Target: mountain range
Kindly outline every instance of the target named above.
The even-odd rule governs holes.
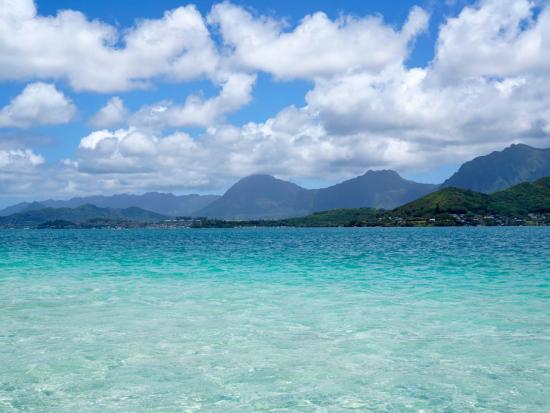
[[[252,219],[277,219],[301,216],[316,212],[344,208],[381,208],[389,210],[417,199],[441,188],[452,187],[486,193],[493,193],[522,182],[530,182],[550,175],[550,149],[540,149],[521,144],[515,144],[501,151],[478,157],[464,164],[448,179],[441,185],[419,183],[402,178],[397,172],[390,170],[368,171],[364,174],[329,187],[318,189],[307,189],[269,175],[253,175],[243,178],[227,190],[223,196],[213,195],[176,195],[168,193],[150,192],[142,195],[122,194],[107,196],[76,197],[68,200],[49,200],[38,202],[22,202],[0,211],[0,217],[18,213],[28,213],[46,208],[76,208],[86,205],[94,205],[101,208],[124,209],[135,207],[165,216],[186,216],[241,220]]]
[[[278,220],[232,221],[207,220],[201,223],[202,227],[268,226],[309,227],[388,226],[413,226],[500,225],[550,225],[550,176],[533,182],[525,182],[504,190],[489,195],[471,190],[452,187],[446,187],[392,210],[380,210],[369,208],[336,209],[315,213],[302,217]]]
[[[101,208],[91,204],[87,204],[72,208],[47,208],[31,209],[6,216],[0,217],[0,226],[7,227],[36,226],[51,221],[68,221],[76,223],[88,221],[94,219],[100,219],[118,221],[155,222],[168,218],[166,216],[149,211],[136,207],[131,207],[123,209],[107,208]],[[31,206],[36,207],[33,203]]]
[[[222,197],[216,200],[198,212],[202,216],[226,219],[275,219],[305,215],[312,212],[340,208],[368,207],[389,209],[410,201],[437,189],[437,185],[423,184],[405,180],[397,172],[389,170],[374,171],[369,170],[365,174],[326,188],[316,189],[306,189],[292,183],[278,179],[268,175],[254,175],[244,178],[231,187]]]
[[[37,202],[22,202],[4,209],[0,211],[0,216],[6,216],[15,213],[23,212],[45,208],[74,208],[89,204],[104,208],[108,208],[123,209],[132,207],[136,207],[160,214],[170,216],[190,216],[194,215],[201,209],[220,197],[219,195],[202,195],[194,194],[178,196],[170,193],[149,192],[141,195],[127,194],[118,194],[110,196],[103,196],[103,195],[84,197],[75,197],[68,200],[48,200]]]
[[[0,217],[0,227],[5,228],[31,227],[38,228],[125,228],[154,227],[177,228],[182,226],[223,228],[239,226],[289,226],[293,227],[340,226],[426,226],[441,225],[445,226],[468,225],[550,225],[550,176],[533,182],[525,182],[490,195],[470,190],[451,187],[445,187],[404,205],[391,210],[364,208],[333,209],[296,218],[247,220],[224,220],[204,218],[194,219],[169,219],[165,216],[134,207],[125,209],[100,208],[92,205],[86,205],[74,208],[45,208],[12,214],[6,217]]]

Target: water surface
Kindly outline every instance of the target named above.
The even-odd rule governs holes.
[[[542,412],[550,410],[550,228],[436,228],[150,230],[0,230],[0,412],[62,412],[241,412],[245,411],[310,412],[367,411],[394,412]]]

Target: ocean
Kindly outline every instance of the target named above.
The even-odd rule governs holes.
[[[276,228],[165,230],[0,230],[0,412],[329,412],[352,411],[399,412],[550,412],[550,228],[528,227],[486,228],[363,228],[307,229]]]

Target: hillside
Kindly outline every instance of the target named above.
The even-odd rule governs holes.
[[[473,191],[456,188],[445,188],[425,196],[395,209],[390,212],[395,216],[426,217],[444,213],[449,214],[465,214],[469,213],[478,214],[486,214],[490,209],[490,205],[491,199],[488,195]]]
[[[527,182],[515,186],[506,190],[495,193],[491,197],[491,209],[496,213],[507,215],[521,216],[530,213],[550,213],[550,177],[546,177],[532,183]]]
[[[304,217],[287,219],[280,222],[280,225],[298,227],[320,227],[343,226],[353,226],[366,221],[374,219],[380,211],[372,208],[355,208],[353,209],[337,209],[314,213]]]
[[[543,177],[550,176],[550,148],[543,149],[535,148],[522,144],[515,144],[501,151],[497,151],[487,155],[478,157],[462,165],[459,170],[443,183],[442,187],[454,187],[487,193],[491,193],[505,189],[522,182],[534,181]]]
[[[491,214],[500,215],[506,217],[521,217],[531,213],[550,213],[550,177],[546,177],[532,183],[526,182],[496,193],[488,195],[473,191],[455,188],[445,188],[414,201],[391,211],[392,215],[421,217],[432,216],[439,214],[472,214],[476,215]]]

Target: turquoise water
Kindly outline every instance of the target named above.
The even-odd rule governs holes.
[[[0,412],[250,412],[255,411],[300,412],[375,411],[386,412],[550,412],[550,228],[362,229],[123,230],[0,231]]]

